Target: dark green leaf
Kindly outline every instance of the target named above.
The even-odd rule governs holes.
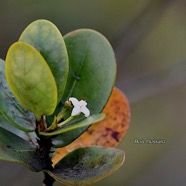
[[[0,115],[0,127],[1,127],[11,132],[20,137],[26,141],[27,141],[33,144],[37,144],[37,138],[38,138],[35,132],[36,131],[31,132],[27,132],[20,130],[9,123]]]
[[[3,160],[7,161],[16,162],[20,163],[24,165],[33,171],[35,171],[37,172],[47,168],[47,159],[43,158],[43,155],[39,151],[35,145],[32,145],[26,141],[14,134],[0,127],[0,159]]]
[[[92,114],[97,114],[101,112],[107,102],[112,90],[115,80],[116,70],[116,66],[114,53],[111,46],[104,36],[97,32],[92,30],[85,29],[81,29],[69,33],[64,37],[69,57],[69,74],[67,83],[62,101],[63,104],[70,97],[74,97],[80,100],[87,100],[87,106]],[[72,138],[71,142],[83,132],[81,128],[80,130],[76,130],[76,137],[72,133]],[[57,137],[58,142],[60,142],[60,136]],[[84,131],[88,128],[85,126]]]
[[[103,114],[95,114],[97,115],[92,115],[83,120],[82,120],[78,122],[73,123],[69,125],[68,124],[68,123],[59,129],[56,130],[52,132],[40,132],[40,135],[47,136],[51,136],[60,134],[68,132],[74,130],[87,126],[89,126],[94,123],[101,121],[103,118],[104,120],[105,115]]]
[[[64,92],[68,74],[68,57],[66,48],[62,35],[54,24],[46,20],[37,20],[30,24],[24,31],[20,37],[19,41],[25,42],[28,43],[38,50],[44,58],[49,66],[52,72],[56,82],[58,91],[58,102],[60,101]]]
[[[67,100],[70,97],[74,97],[80,100],[86,100],[91,114],[96,114],[100,113],[108,100],[112,90],[115,80],[116,70],[116,66],[114,53],[112,48],[110,44],[103,35],[95,31],[86,29],[81,29],[69,33],[64,37],[69,57],[69,74],[64,96],[63,97],[63,101]]]
[[[124,152],[121,150],[113,148],[106,148],[97,146],[94,146],[90,147],[80,148],[70,153],[65,157],[57,164],[52,172],[48,171],[47,172],[55,179],[63,184],[68,185],[75,186],[88,185],[92,184],[113,173],[114,172],[123,164],[124,160]]]
[[[22,131],[16,128],[5,120],[0,114],[0,127],[1,127],[13,133],[27,141],[31,141],[31,136],[29,135],[34,133],[33,132],[29,132],[29,133]],[[36,137],[35,136],[35,140],[33,139],[35,141],[36,141]]]
[[[84,127],[74,130],[64,133],[52,139],[52,143],[55,148],[58,148],[66,146],[71,143],[76,139],[77,139],[77,133],[81,135],[85,130],[86,132],[87,127],[88,126]]]
[[[30,112],[23,108],[17,101],[11,92],[7,84],[5,77],[5,67],[4,61],[0,59],[0,115],[1,115],[11,124],[17,128],[21,130],[29,132],[30,131],[34,131],[35,129],[35,119],[33,113]],[[1,127],[1,123],[0,125]]]
[[[28,110],[33,112],[39,121],[42,115],[51,115],[54,111],[56,107],[57,103],[57,89],[55,80],[53,76],[49,67],[44,59],[37,50],[30,45],[26,43],[20,42],[15,43],[9,48],[6,59],[5,68],[7,82],[15,96],[22,105]]]

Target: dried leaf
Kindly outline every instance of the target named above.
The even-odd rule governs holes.
[[[6,79],[11,91],[24,108],[34,113],[37,120],[39,121],[42,115],[51,115],[54,111],[56,107],[57,103],[57,88],[55,80],[53,75],[48,65],[45,60],[39,52],[29,44],[22,42],[15,42],[9,49],[6,58],[5,69]]]
[[[70,152],[80,147],[95,145],[107,147],[114,147],[118,145],[125,135],[129,126],[130,120],[130,109],[127,98],[125,96],[119,89],[115,88],[114,88],[111,96],[106,106],[103,111],[106,115],[105,119],[100,122],[97,123],[92,126],[82,135],[72,143],[71,144],[67,146],[62,148],[58,148],[55,153],[52,160],[55,165],[62,157],[63,157]]]

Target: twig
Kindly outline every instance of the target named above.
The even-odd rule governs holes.
[[[155,1],[150,1],[141,13],[134,20],[127,28],[125,27],[121,30],[120,34],[118,34],[117,38],[114,39],[112,43],[114,48],[117,60],[119,63],[125,60],[137,46],[142,39],[145,34],[150,31],[155,24],[162,16],[172,3],[176,1],[172,0],[157,0]]]
[[[161,93],[183,85],[186,83],[186,73],[185,75],[186,67],[186,62],[184,59],[183,61],[179,61],[174,64],[166,66],[160,70],[157,70],[152,73],[152,72],[136,77],[129,79],[125,81],[119,81],[118,84],[119,87],[128,87],[125,91],[130,101],[130,103],[133,103],[138,101]]]

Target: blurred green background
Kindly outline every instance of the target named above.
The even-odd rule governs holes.
[[[125,92],[130,102],[132,115],[131,124],[126,137],[119,147],[125,150],[126,154],[126,160],[122,168],[114,174],[95,184],[97,186],[113,185],[116,186],[163,186],[167,185],[172,186],[184,186],[186,177],[186,144],[186,137],[185,133],[186,129],[186,97],[185,99],[186,88],[186,1],[182,0],[90,0],[19,0],[15,1],[11,0],[1,0],[0,5],[0,57],[4,59],[8,48],[12,43],[16,41],[23,30],[28,24],[37,19],[43,18],[51,21],[56,24],[63,34],[75,29],[82,28],[91,28],[100,32],[108,38],[112,45],[116,54],[118,66],[118,72],[116,81],[116,85]],[[42,173],[32,173],[23,166],[13,163],[9,163],[0,161],[0,186],[18,186],[22,185],[26,186],[41,185],[43,177]],[[139,140],[154,139],[166,140],[166,144],[137,144],[133,142],[137,139]],[[55,186],[60,185],[56,183]]]

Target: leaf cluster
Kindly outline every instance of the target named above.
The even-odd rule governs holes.
[[[87,185],[95,182],[110,174],[116,170],[122,165],[124,158],[124,152],[115,148],[96,146],[82,147],[75,150],[68,154],[54,165],[52,165],[52,155],[51,150],[67,146],[71,143],[87,130],[92,124],[101,121],[105,116],[101,112],[105,106],[112,92],[116,74],[116,64],[113,50],[106,38],[96,31],[88,29],[81,29],[73,31],[63,36],[54,24],[46,20],[37,20],[30,24],[22,33],[18,41],[9,48],[5,61],[0,58],[0,159],[15,162],[22,163],[33,171],[43,171],[54,179],[66,185]],[[65,124],[64,126],[58,127],[59,123],[66,120],[70,115],[71,108],[66,108],[66,102],[70,97],[74,97],[80,100],[86,100],[91,114],[87,119],[81,114]],[[60,117],[64,110],[68,112]]]

